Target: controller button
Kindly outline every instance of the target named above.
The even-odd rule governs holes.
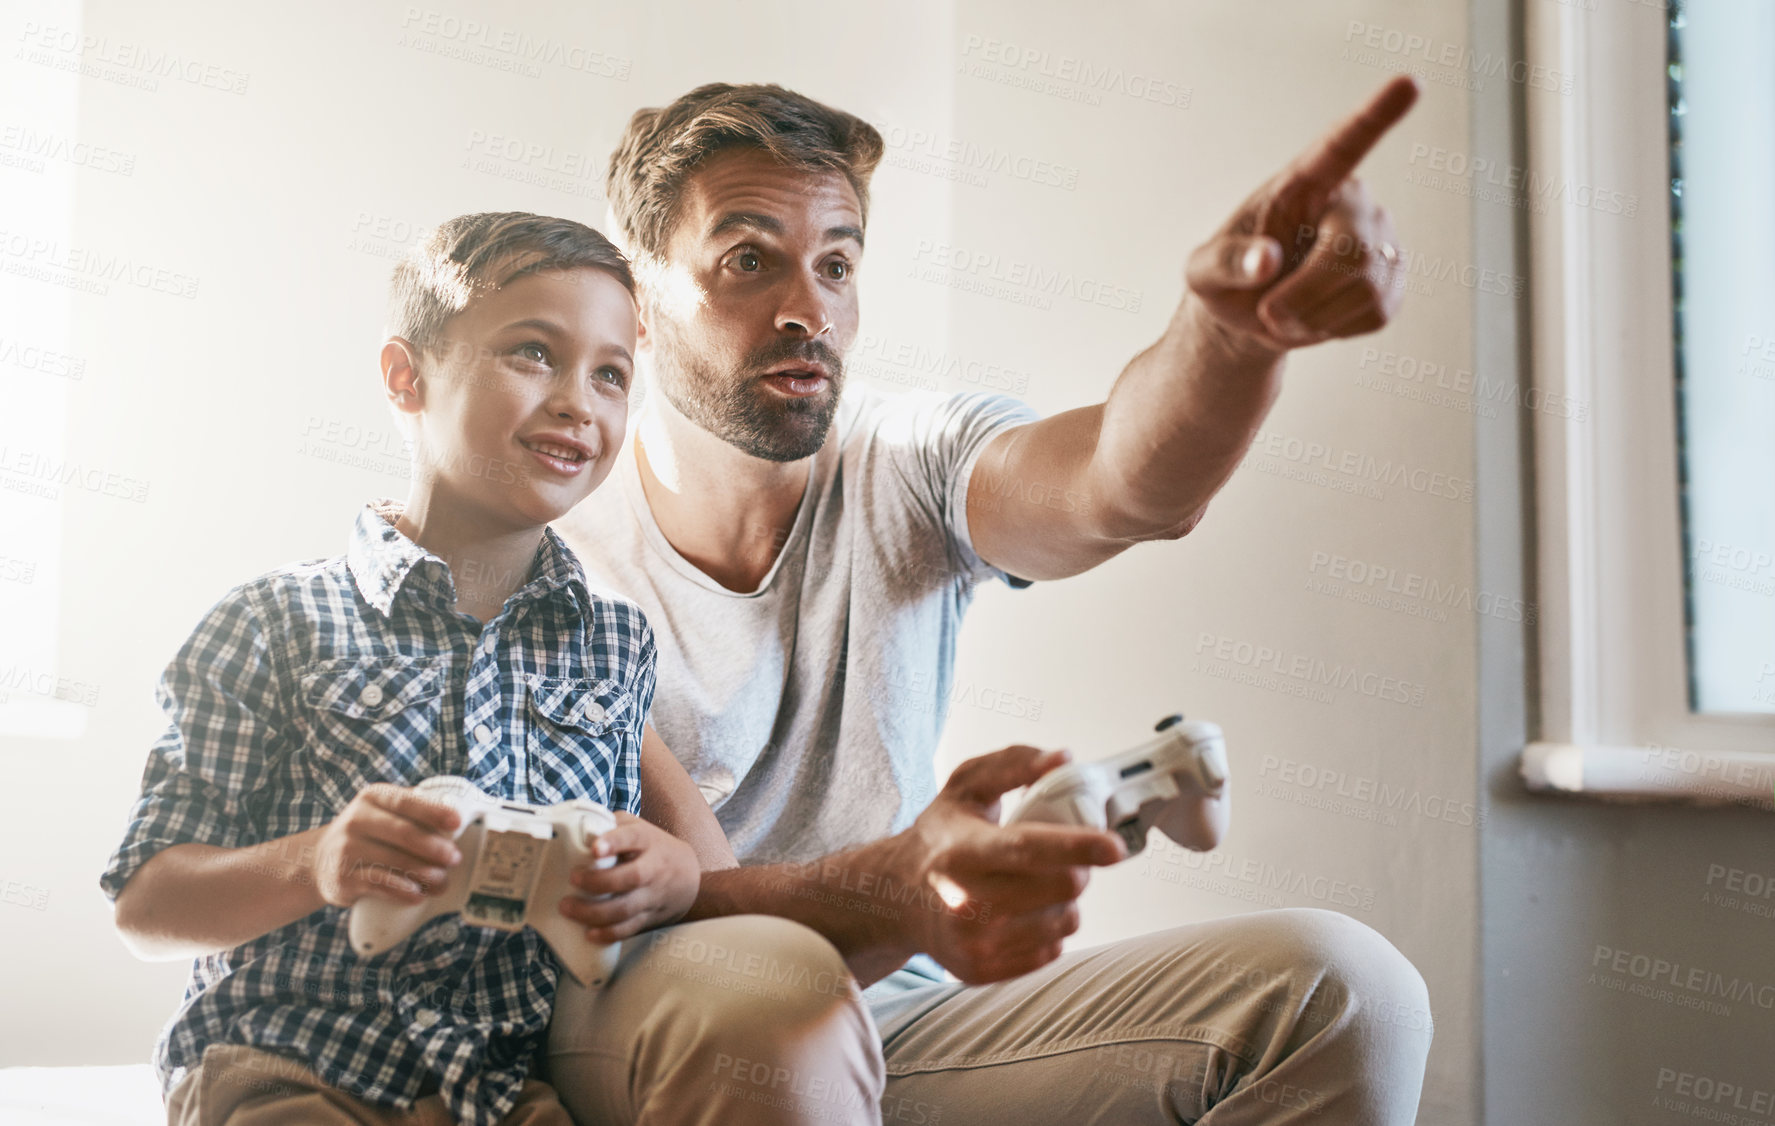
[[[363,688],[358,697],[359,703],[368,708],[376,708],[383,700],[384,694],[380,684],[370,684]]]
[[[487,742],[493,738],[493,732],[486,724],[482,723],[475,726],[472,732],[473,739],[477,744]]]
[[[1185,716],[1179,713],[1168,716],[1158,722],[1154,727],[1155,732],[1162,732],[1179,723],[1183,722]]]

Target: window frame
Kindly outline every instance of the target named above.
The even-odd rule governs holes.
[[[1572,4],[1527,0],[1523,17],[1527,63],[1575,77],[1570,93],[1532,88],[1525,92],[1528,166],[1557,183],[1623,189],[1640,197],[1634,219],[1554,202],[1529,218],[1531,359],[1535,385],[1548,400],[1583,405],[1567,417],[1538,414],[1533,438],[1539,685],[1539,730],[1520,758],[1523,777],[1531,789],[1775,807],[1775,715],[1698,714],[1690,710],[1683,522],[1679,478],[1671,231],[1667,69],[1669,11],[1664,4],[1624,0],[1605,12]]]

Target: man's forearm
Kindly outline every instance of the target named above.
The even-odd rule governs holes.
[[[237,946],[303,917],[326,905],[314,881],[311,860],[318,829],[235,850],[200,844],[174,845],[155,855],[133,874],[116,903],[116,923],[130,949],[145,960],[165,960],[200,956]]]
[[[685,918],[691,920],[746,913],[768,914],[796,920],[819,932],[839,950],[860,984],[868,985],[894,971],[919,949],[919,912],[942,909],[932,890],[905,875],[912,849],[903,834],[811,862],[759,865],[704,872],[698,897]]]
[[[1200,518],[1210,500],[1233,474],[1280,390],[1283,354],[1235,335],[1214,321],[1192,294],[1185,297],[1160,339],[1130,362],[1118,378],[1102,408],[1101,425],[1089,472],[1089,497],[1105,523],[1104,534],[1113,539],[1144,539],[1185,532]]]

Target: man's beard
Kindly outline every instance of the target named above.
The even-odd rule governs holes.
[[[723,373],[667,332],[656,333],[655,346],[662,345],[652,374],[662,394],[685,418],[751,456],[778,462],[791,462],[811,456],[823,446],[837,408],[844,378],[842,357],[824,341],[784,339],[746,355],[735,373]],[[794,361],[822,364],[829,375],[827,386],[815,395],[800,397],[781,396],[760,385],[763,370]]]

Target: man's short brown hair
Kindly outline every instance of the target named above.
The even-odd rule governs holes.
[[[597,230],[576,221],[521,212],[488,212],[459,216],[443,223],[423,237],[395,269],[391,285],[389,332],[429,351],[437,348],[443,323],[464,309],[476,293],[503,287],[522,275],[553,269],[597,268],[610,274],[634,295],[635,284],[628,260],[616,246]]]
[[[683,182],[708,157],[727,148],[748,147],[764,151],[785,166],[802,171],[843,173],[855,192],[866,223],[869,180],[885,149],[878,130],[859,118],[774,84],[737,85],[718,83],[700,86],[664,107],[640,109],[632,117],[612,157],[605,185],[617,229],[628,250],[639,257],[661,258],[676,221]]]

